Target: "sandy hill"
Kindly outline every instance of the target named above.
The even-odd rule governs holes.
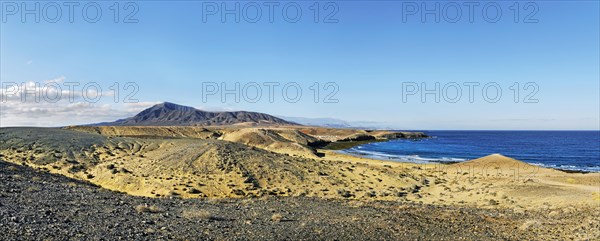
[[[260,148],[266,150],[284,154],[295,155],[309,157],[316,157],[316,150],[311,145],[315,143],[320,143],[322,140],[316,138],[305,134],[293,128],[266,128],[248,127],[230,126],[221,128],[219,127],[209,127],[167,126],[163,127],[151,126],[71,126],[64,129],[115,137],[162,138],[186,138],[209,139],[221,140],[239,143],[249,146]]]
[[[455,164],[456,165],[469,165],[476,168],[489,168],[493,169],[500,168],[541,168],[538,166],[532,165],[525,162],[508,157],[504,156],[500,154],[493,154],[464,162]]]
[[[363,197],[395,198],[399,195],[407,195],[409,191],[421,182],[417,177],[400,169],[396,170],[382,167],[370,168],[366,165],[349,163],[333,160],[322,160],[289,156],[234,142],[212,139],[182,138],[149,138],[115,137],[77,131],[53,128],[1,128],[0,133],[0,142],[1,158],[14,163],[45,169],[51,172],[88,181],[106,188],[140,196],[161,197],[170,196],[193,197],[240,197],[273,195],[280,196]],[[303,135],[292,132],[255,129],[247,132],[240,130],[230,133],[231,138],[249,135],[245,139],[259,138],[255,144],[261,141],[273,143],[264,148],[291,148],[300,144],[286,141]]]
[[[496,177],[522,177],[546,174],[560,174],[564,173],[554,169],[543,168],[539,166],[530,164],[525,162],[501,155],[502,154],[492,154],[487,156],[464,162],[451,165],[460,169],[468,170],[477,175]]]
[[[227,125],[242,124],[265,125],[297,125],[297,124],[263,113],[241,111],[227,112],[211,112],[199,110],[192,107],[178,105],[173,103],[165,102],[151,107],[142,111],[136,115],[132,117],[115,121],[115,122],[92,124],[94,126],[186,126],[209,125]]]
[[[65,129],[89,133],[98,134],[106,136],[117,137],[164,138],[188,138],[211,139],[216,139],[221,135],[220,132],[197,126],[162,126],[158,127],[154,126],[70,126],[65,128]]]
[[[460,163],[447,165],[437,171],[455,187],[448,186],[443,189],[435,189],[429,190],[434,196],[438,195],[442,196],[448,190],[457,190],[452,193],[452,199],[465,203],[486,204],[515,207],[519,209],[536,208],[552,209],[554,207],[561,207],[576,206],[581,204],[588,205],[600,205],[600,173],[569,173],[554,169],[544,168],[498,154],[493,154],[484,157]]]
[[[296,126],[269,126],[261,127],[230,125],[228,126],[112,126],[70,126],[65,129],[97,134],[114,137],[164,138],[182,138],[215,139],[239,143],[279,153],[307,157],[317,157],[317,149],[328,145],[334,142],[343,146],[361,143],[365,141],[385,140],[401,138],[416,138],[427,137],[423,133],[417,132],[371,131],[352,129],[342,129]]]
[[[219,139],[234,142],[241,143],[245,145],[251,146],[283,154],[297,155],[307,157],[316,157],[316,150],[309,146],[310,144],[319,141],[315,138],[302,133],[297,130],[289,129],[275,129],[253,128],[244,128],[224,133]]]
[[[471,160],[461,163],[462,164],[468,164],[486,166],[490,166],[509,167],[517,165],[517,166],[521,165],[522,166],[535,166],[522,161],[521,161],[508,157],[504,156],[500,154],[492,154],[487,156]]]

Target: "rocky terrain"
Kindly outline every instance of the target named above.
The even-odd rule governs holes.
[[[417,204],[406,202],[375,201],[369,202],[299,197],[277,197],[257,199],[193,199],[136,197],[104,189],[86,182],[22,166],[0,161],[0,227],[1,239],[14,240],[144,240],[166,239],[191,240],[393,240],[561,240],[598,240],[598,216],[589,215],[597,211],[592,208],[582,209],[557,214],[544,211],[517,212],[503,208],[488,209],[456,206]]]

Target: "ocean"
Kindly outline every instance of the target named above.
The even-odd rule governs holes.
[[[419,163],[460,162],[496,153],[544,167],[578,171],[600,172],[600,131],[423,131],[432,138],[416,140],[394,140],[387,142],[372,143],[351,148],[343,151],[348,154],[364,156],[377,159]]]

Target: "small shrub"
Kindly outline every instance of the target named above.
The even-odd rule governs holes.
[[[276,213],[272,215],[271,220],[274,222],[281,222],[283,220],[283,216],[279,213]]]
[[[41,188],[37,187],[28,187],[26,190],[26,192],[37,192],[41,190]]]
[[[371,191],[364,194],[366,195],[364,196],[372,198],[377,196],[376,191]]]
[[[83,171],[85,169],[83,165],[75,165],[71,167],[68,170],[69,173],[77,173]]]
[[[139,213],[158,213],[162,212],[162,209],[154,205],[140,204],[135,207],[135,210]]]
[[[340,189],[337,191],[338,195],[339,195],[345,198],[349,198],[354,197],[354,194],[353,194],[349,191],[343,189]]]
[[[199,194],[203,193],[199,190],[195,188],[190,188],[192,189],[189,189],[188,193],[191,194]]]
[[[183,217],[189,219],[198,219],[210,221],[217,221],[224,220],[224,219],[213,214],[206,210],[185,210],[181,213]]]

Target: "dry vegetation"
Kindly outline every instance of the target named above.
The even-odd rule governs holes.
[[[579,174],[541,168],[499,155],[493,155],[464,163],[449,165],[422,165],[381,161],[343,155],[332,151],[315,148],[329,142],[374,141],[388,138],[415,137],[413,133],[398,133],[375,131],[298,127],[248,128],[234,127],[70,127],[69,130],[45,128],[5,128],[0,131],[2,159],[14,163],[36,167],[67,176],[89,181],[105,188],[139,196],[158,197],[207,198],[294,196],[365,200],[380,200],[443,205],[463,205],[487,208],[508,207],[515,210],[542,209],[550,212],[567,212],[580,206],[600,205],[600,177],[599,173]],[[208,216],[197,210],[197,217]],[[185,216],[195,217],[191,212]]]
[[[271,216],[271,220],[274,222],[280,222],[284,219],[283,218],[282,214],[278,213],[276,213]]]
[[[162,212],[162,209],[154,205],[142,204],[135,206],[135,210],[139,213],[158,213]]]

